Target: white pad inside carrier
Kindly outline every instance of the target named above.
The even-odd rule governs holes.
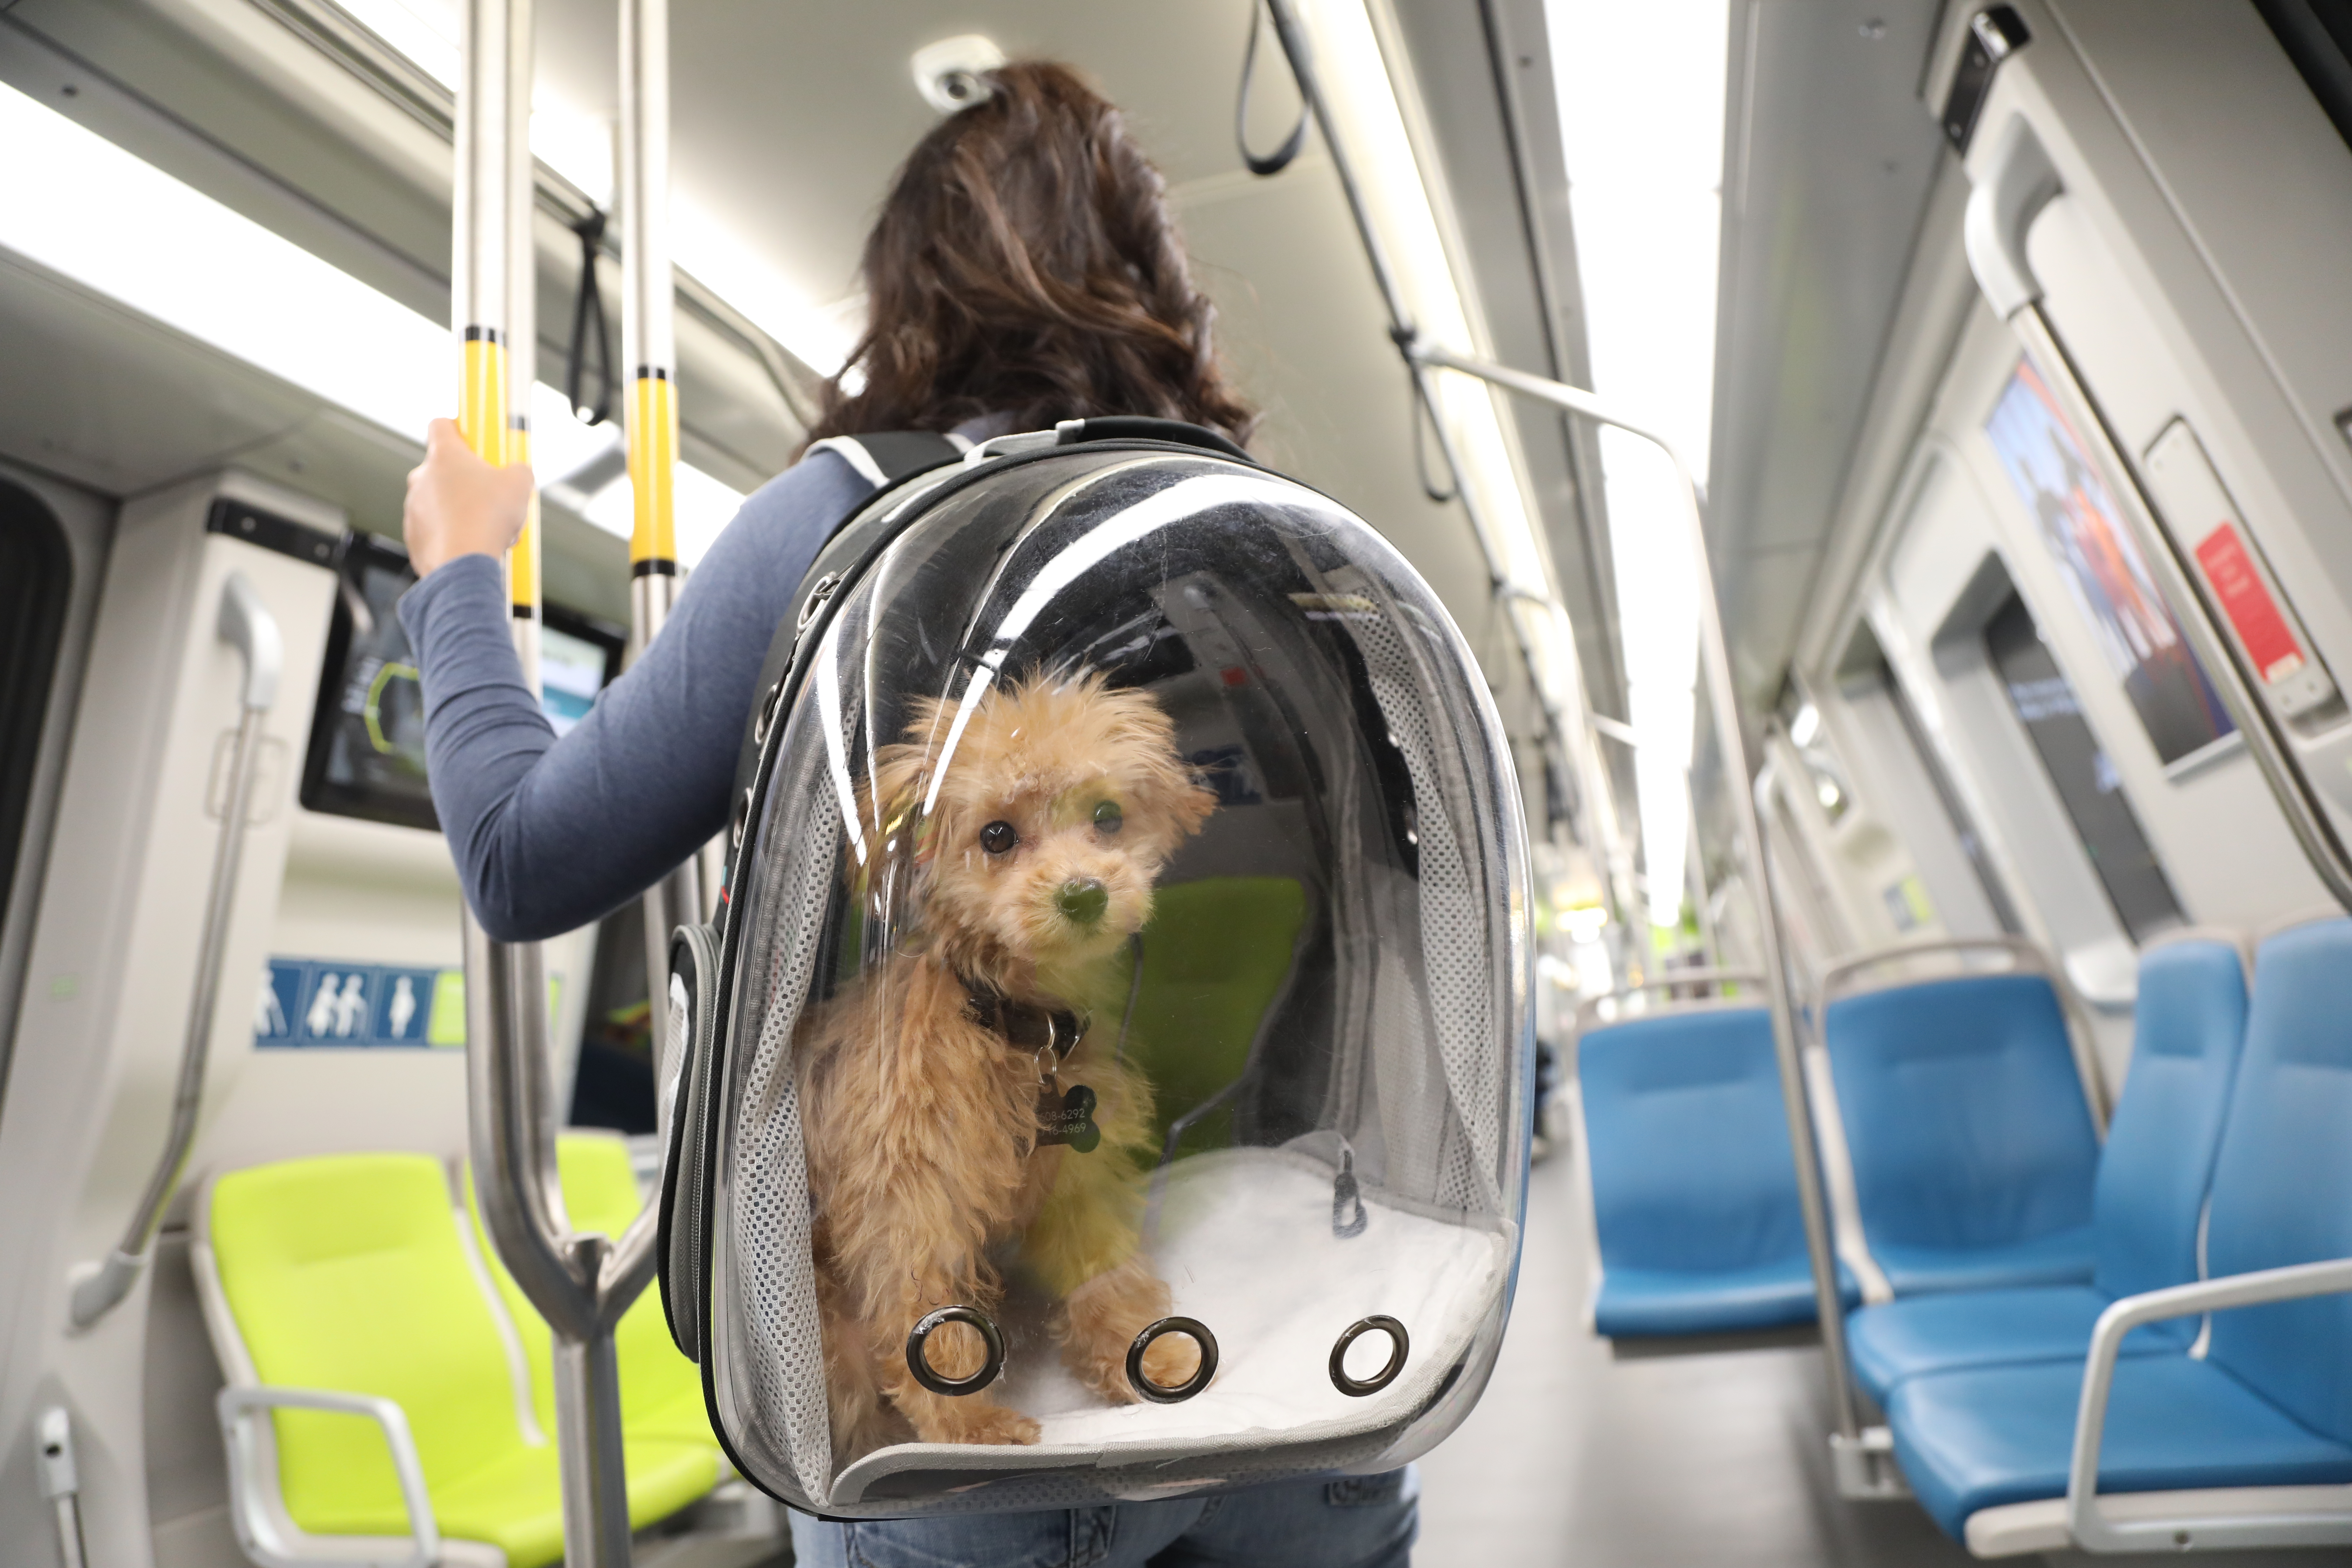
[[[1035,1468],[1122,1461],[1126,1456],[1219,1451],[1366,1432],[1403,1420],[1420,1409],[1495,1309],[1511,1254],[1507,1222],[1487,1228],[1423,1216],[1364,1193],[1367,1225],[1351,1237],[1333,1234],[1333,1172],[1307,1156],[1267,1149],[1234,1149],[1185,1160],[1171,1171],[1153,1259],[1173,1292],[1173,1313],[1201,1321],[1217,1338],[1221,1363],[1211,1386],[1181,1404],[1107,1405],[1064,1370],[1056,1347],[1013,1308],[1007,1314],[1008,1367],[996,1396],[1041,1421],[1041,1442],[1033,1448],[908,1443],[866,1455],[837,1478],[834,1496],[852,1500],[881,1474],[910,1468]],[[1405,1366],[1382,1391],[1364,1397],[1341,1394],[1331,1379],[1328,1361],[1340,1334],[1361,1319],[1378,1314],[1400,1320],[1411,1338]],[[1388,1359],[1391,1339],[1376,1330],[1359,1338],[1347,1366],[1365,1377]]]

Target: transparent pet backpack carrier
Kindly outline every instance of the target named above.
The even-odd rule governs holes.
[[[1094,419],[953,455],[938,437],[863,437],[860,467],[929,467],[886,483],[820,555],[770,658],[744,749],[723,918],[674,942],[661,1285],[674,1335],[703,1368],[712,1425],[745,1476],[795,1507],[847,1517],[1067,1506],[1405,1463],[1457,1426],[1486,1384],[1502,1333],[1517,1254],[1530,1114],[1526,838],[1507,742],[1475,658],[1429,587],[1365,522],[1203,430],[1158,421]]]

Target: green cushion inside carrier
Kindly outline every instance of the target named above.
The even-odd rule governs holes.
[[[1299,881],[1285,877],[1217,877],[1163,886],[1156,892],[1153,917],[1142,933],[1143,970],[1127,1048],[1146,1070],[1157,1093],[1159,1142],[1175,1121],[1238,1079],[1248,1065],[1251,1047],[1289,973],[1307,907]],[[1190,1153],[1230,1144],[1230,1107],[1220,1107],[1188,1128],[1179,1152]],[[1130,972],[1121,964],[1122,986]]]

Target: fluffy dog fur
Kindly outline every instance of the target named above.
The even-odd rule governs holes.
[[[901,742],[881,748],[860,808],[871,867],[853,868],[868,926],[898,927],[893,949],[803,1023],[797,1047],[834,1438],[841,1462],[895,1440],[1028,1444],[1038,1424],[982,1392],[950,1398],[923,1389],[905,1364],[906,1337],[925,1312],[956,1303],[997,1315],[1007,1266],[1023,1271],[1053,1303],[1047,1324],[1071,1373],[1106,1401],[1132,1402],[1124,1360],[1136,1333],[1170,1311],[1171,1295],[1139,1250],[1142,1178],[1151,1153],[1151,1086],[1117,1050],[1123,994],[1116,958],[1151,913],[1154,883],[1172,851],[1215,805],[1175,754],[1173,723],[1148,693],[1108,689],[1101,675],[1039,675],[985,694],[941,763],[956,705],[919,702]],[[1094,1089],[1102,1142],[1089,1153],[1037,1144],[1038,1060],[971,1017],[967,979],[1013,1000],[1094,1018],[1059,1068],[1059,1083]],[[979,1334],[952,1323],[929,1337],[929,1362],[943,1377],[969,1376],[984,1360]],[[1155,1342],[1143,1364],[1156,1383],[1181,1384],[1199,1364],[1192,1342],[1171,1334]]]

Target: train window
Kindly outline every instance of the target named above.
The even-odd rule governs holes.
[[[438,831],[426,777],[423,697],[404,630],[395,611],[400,596],[417,580],[404,551],[388,540],[356,531],[344,542],[339,588],[305,767],[300,800],[310,810]],[[559,736],[584,718],[597,693],[618,671],[624,639],[619,630],[607,623],[550,605],[542,610],[542,706]]]
[[[1937,746],[1933,742],[1911,699],[1872,637],[1867,651],[1873,665],[1864,678],[1885,699],[1947,820],[1991,912],[2003,932],[2023,935],[2025,928],[1991,859],[1990,851]]]
[[[2120,775],[2090,728],[2076,698],[2021,596],[2013,593],[1984,626],[1983,639],[1991,664],[2084,847],[2106,896],[2135,943],[2185,922],[2178,900],[2122,789]]]
[[[2342,0],[2254,0],[2257,10],[2346,142],[2352,144],[2352,6]]]
[[[69,598],[71,562],[64,533],[46,507],[28,491],[0,481],[0,909],[6,908],[20,855],[26,814],[30,805],[39,740]]]

